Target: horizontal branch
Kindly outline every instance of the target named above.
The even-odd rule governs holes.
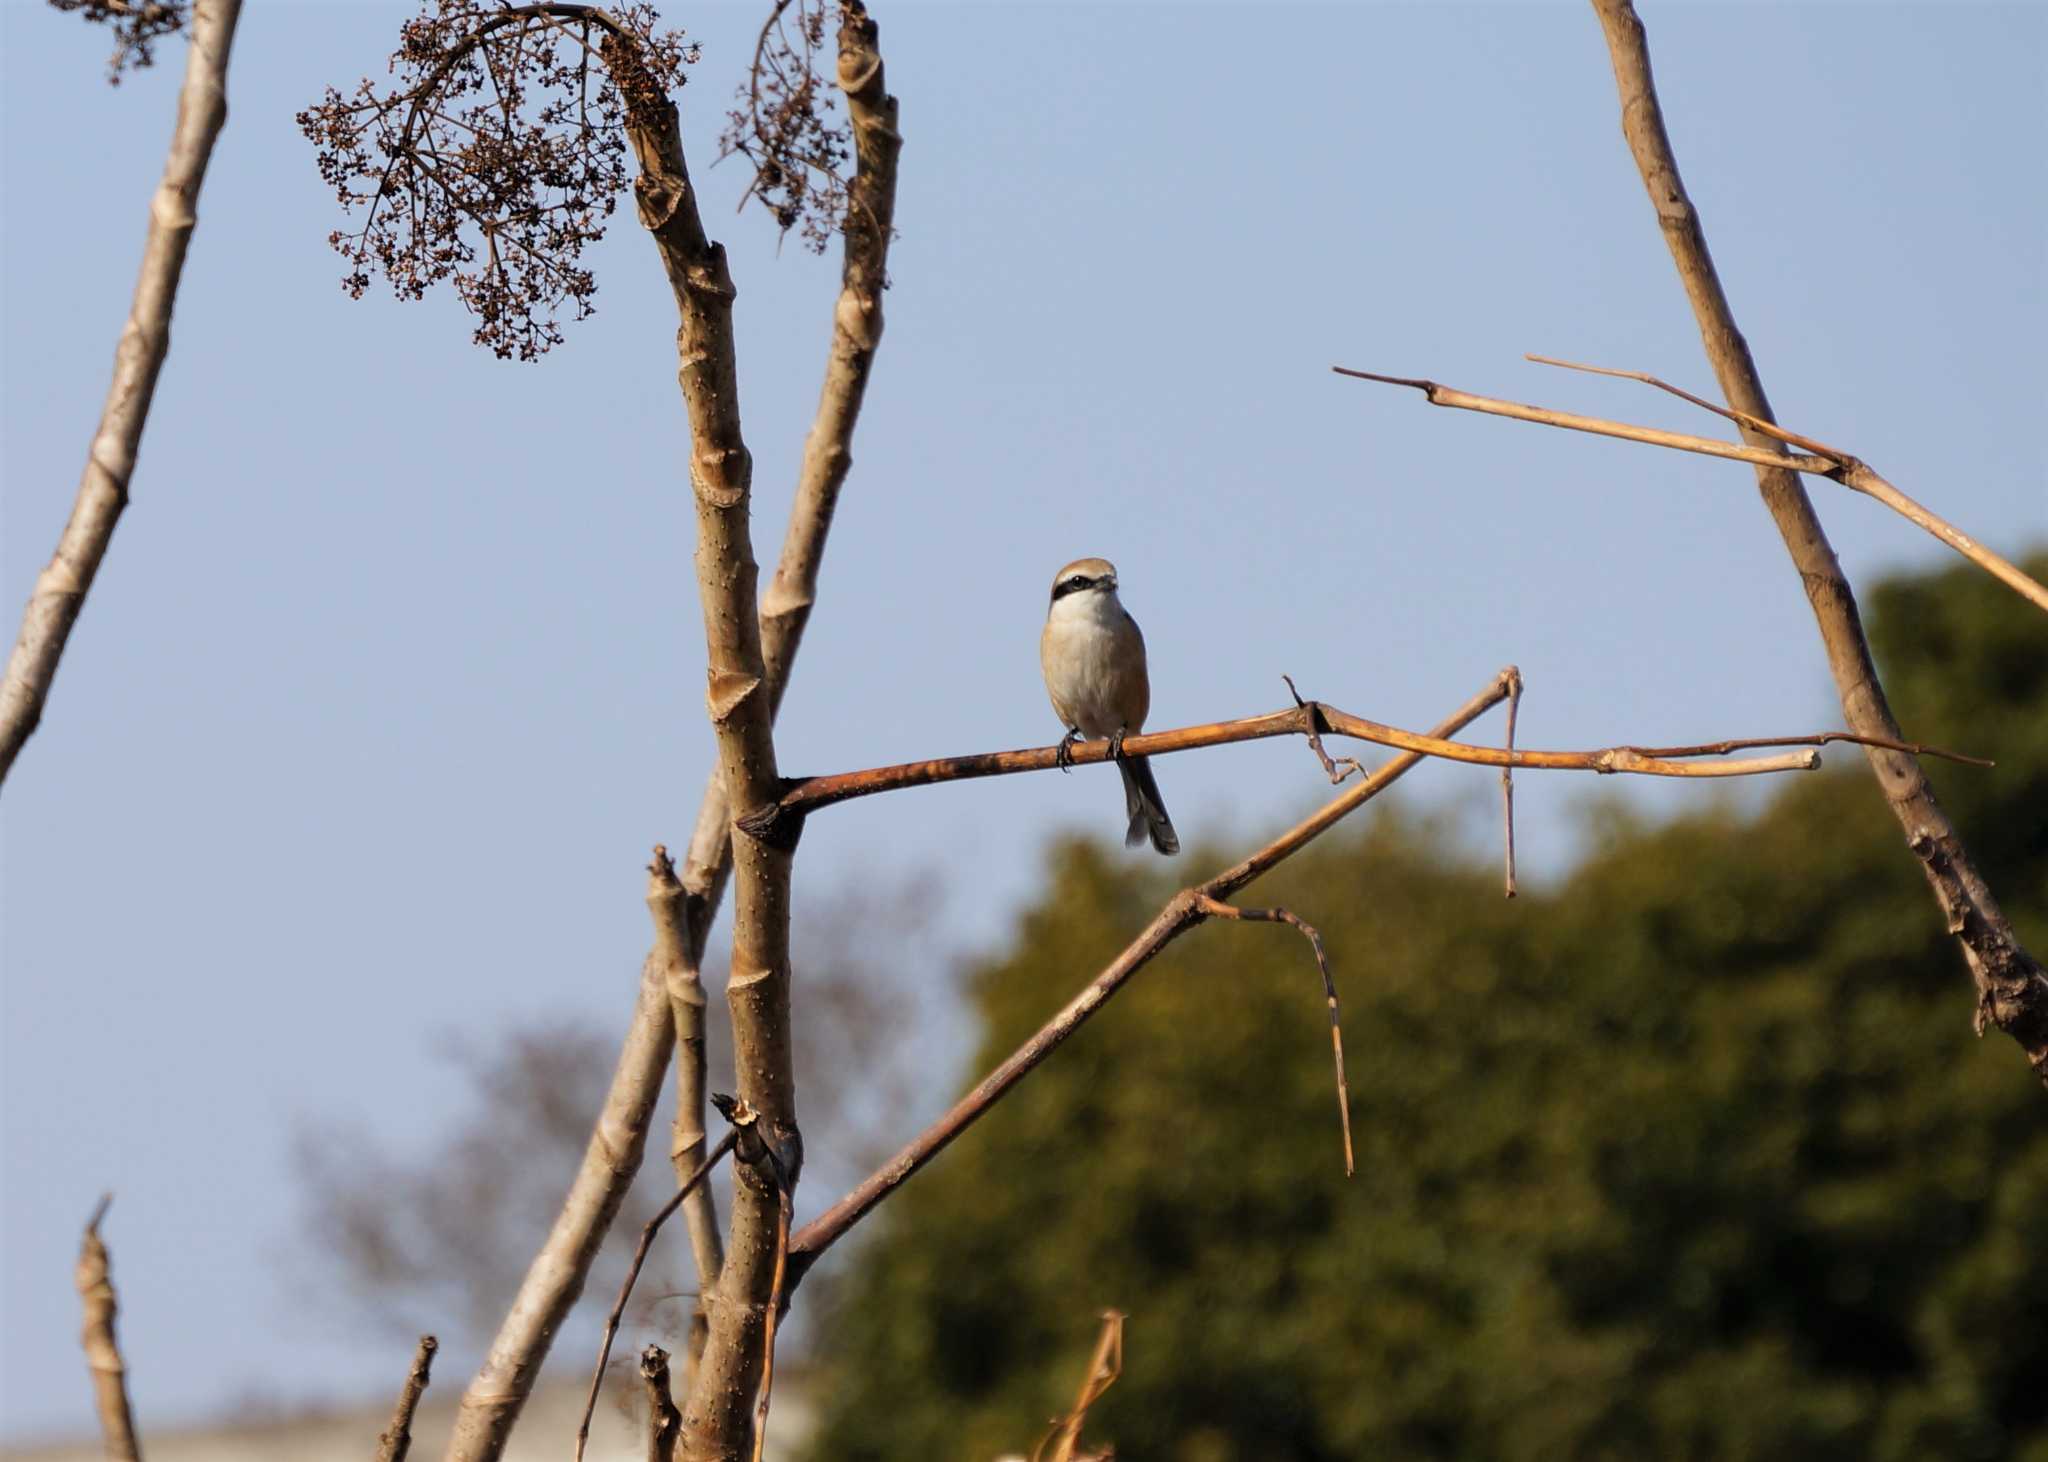
[[[1778,737],[1744,738],[1670,749],[1622,745],[1587,751],[1553,751],[1472,745],[1410,731],[1344,712],[1322,702],[1306,701],[1288,709],[1245,718],[1130,736],[1122,744],[1127,756],[1151,756],[1287,735],[1335,734],[1452,761],[1496,767],[1678,777],[1728,777],[1815,769],[1821,762],[1814,751],[1730,760],[1703,761],[1739,749],[1819,745],[1839,740],[1988,767],[1989,762],[1923,744],[1889,741],[1836,731]],[[964,755],[791,780],[778,801],[742,815],[737,826],[764,840],[787,837],[799,819],[821,808],[849,800],[912,787],[1051,769],[1059,764],[1059,745]],[[1097,740],[1074,743],[1068,760],[1077,766],[1112,760],[1109,742]]]
[[[1817,456],[1789,456],[1774,450],[1576,414],[1462,391],[1425,378],[1407,378],[1333,366],[1334,374],[1420,390],[1432,405],[1467,410],[1769,467],[1789,468],[1826,476],[1838,465],[1830,459]]]
[[[1907,495],[1856,457],[1747,413],[1724,408],[1643,372],[1586,365],[1533,354],[1525,358],[1537,363],[1632,380],[1656,387],[1801,451],[1793,455],[1768,447],[1729,442],[1565,412],[1466,392],[1427,379],[1398,377],[1333,366],[1338,375],[1421,390],[1429,403],[1721,458],[1773,469],[1789,469],[1827,478],[1882,503],[1980,567],[2044,611],[2048,611],[2048,590],[2008,560]]]

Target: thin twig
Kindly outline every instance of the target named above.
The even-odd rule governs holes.
[[[1103,1312],[1098,1339],[1073,1407],[1054,1422],[1053,1427],[1034,1450],[1031,1462],[1081,1462],[1077,1450],[1089,1412],[1121,1375],[1125,1313],[1111,1309]]]
[[[1827,476],[1839,465],[1831,458],[1816,456],[1792,457],[1769,448],[1745,445],[1588,416],[1468,392],[1423,378],[1406,378],[1333,365],[1334,374],[1420,390],[1432,405],[1465,410],[1753,464],[1773,466]]]
[[[599,1354],[577,1432],[574,1455],[576,1462],[582,1462],[591,1422],[609,1355],[631,1293],[656,1235],[692,1190],[734,1147],[736,1134],[729,1130],[712,1149],[695,1171],[644,1225],[619,1293],[605,1323]]]
[[[1773,746],[1843,743],[1875,748],[1915,756],[1930,756],[1956,763],[1981,768],[1996,768],[1995,760],[1965,754],[1921,743],[1843,732],[1825,732],[1808,736],[1760,739],[1737,739],[1686,746],[1662,747],[1631,747],[1627,749],[1652,758],[1684,758],[1723,755],[1736,750]]]
[[[419,1340],[409,1372],[403,1385],[388,1428],[380,1434],[376,1462],[406,1462],[412,1440],[410,1428],[421,1398],[429,1383],[432,1360],[438,1348],[438,1340],[432,1335],[423,1335]]]
[[[1316,928],[1285,908],[1241,908],[1202,895],[1197,900],[1197,908],[1207,916],[1233,920],[1280,923],[1293,927],[1308,939],[1324,985],[1330,1020],[1337,1096],[1339,1105],[1346,1177],[1354,1175],[1354,1157],[1338,998],[1320,934]]]
[[[81,1341],[93,1379],[96,1407],[109,1462],[140,1462],[141,1454],[126,1384],[126,1367],[115,1336],[118,1299],[111,1280],[109,1252],[98,1231],[112,1201],[111,1193],[102,1196],[85,1226],[74,1278],[84,1311]]]
[[[1199,906],[1203,899],[1223,901],[1310,843],[1393,783],[1422,759],[1421,752],[1404,751],[1244,860],[1171,897],[1152,920],[1093,980],[980,1082],[871,1175],[796,1234],[790,1243],[792,1282],[799,1282],[818,1257],[949,1145],[1034,1070],[1175,939],[1208,917]],[[1510,675],[1504,670],[1481,692],[1434,729],[1437,736],[1451,736],[1508,695]]]
[[[176,123],[161,179],[152,199],[142,261],[128,317],[117,345],[110,384],[70,514],[51,559],[33,585],[17,638],[0,679],[0,785],[39,721],[67,643],[126,504],[155,387],[169,349],[172,311],[196,219],[196,205],[215,143],[226,119],[227,67],[242,0],[198,0],[191,17],[187,59]]]
[[[1505,844],[1505,898],[1512,899],[1517,896],[1515,848],[1514,797],[1511,765],[1502,766],[1500,773],[1504,804]],[[1507,702],[1504,743],[1507,750],[1513,752],[1519,704],[1523,689],[1523,682],[1518,668],[1510,665],[1508,672],[1512,678],[1512,685]]]
[[[1533,362],[1572,370],[1637,381],[1668,393],[1733,422],[1806,452],[1834,460],[1835,470],[1822,474],[1887,506],[1986,571],[2043,610],[2048,610],[2048,589],[2011,562],[1910,497],[1854,455],[1783,428],[1759,416],[1719,405],[1645,372],[1578,363],[1530,353],[1525,358]]]
[[[1232,720],[1129,736],[1122,743],[1127,755],[1165,755],[1206,747],[1297,734],[1310,737],[1327,774],[1338,782],[1337,765],[1319,746],[1320,733],[1330,733],[1463,763],[1497,767],[1673,777],[1725,777],[1812,770],[1821,764],[1812,752],[1720,762],[1657,755],[1627,744],[1586,751],[1557,751],[1478,746],[1420,734],[1344,712],[1324,702],[1299,700],[1295,708]],[[1052,746],[948,757],[793,780],[779,798],[740,816],[738,826],[755,837],[787,839],[800,818],[836,803],[911,787],[1052,769],[1061,763],[1062,747]],[[1713,743],[1717,746],[1814,746],[1832,740],[1879,746],[1976,765],[1986,762],[1940,748],[1836,731]],[[1092,739],[1074,744],[1065,759],[1077,766],[1112,760],[1110,742]]]

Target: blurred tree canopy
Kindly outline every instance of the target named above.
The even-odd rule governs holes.
[[[1421,824],[1379,808],[1362,836],[1335,837],[1250,891],[1252,903],[1284,903],[1322,927],[1342,993],[1360,1170],[1343,1179],[1321,992],[1305,943],[1285,929],[1213,924],[1179,943],[1052,1061],[884,1210],[828,1321],[816,1459],[988,1458],[1028,1452],[1077,1387],[1103,1307],[1128,1310],[1124,1375],[1093,1413],[1087,1436],[1144,1459],[2048,1458],[2048,1108],[2022,1057],[2004,1038],[1972,1039],[1970,982],[1857,752],[1835,747],[1828,772],[1787,780],[1759,814],[1719,810],[1652,827],[1613,817],[1596,852],[1555,890],[1503,901],[1495,862],[1440,850]],[[2048,948],[2048,624],[1979,571],[1886,582],[1867,601],[1881,668],[1908,735],[1998,758],[1995,772],[1932,763],[1941,794],[2030,948]],[[1045,894],[971,986],[984,1031],[976,1069],[997,1061],[1125,943],[1174,885],[1146,864],[1076,842],[1054,850]],[[1176,870],[1191,877],[1225,860],[1210,848]]]

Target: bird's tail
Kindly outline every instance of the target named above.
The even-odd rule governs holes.
[[[1129,819],[1126,844],[1134,848],[1148,839],[1161,855],[1175,855],[1181,847],[1146,757],[1128,755],[1117,762],[1122,775]]]

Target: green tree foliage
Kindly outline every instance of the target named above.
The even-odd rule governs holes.
[[[1971,1038],[1968,978],[1857,752],[1834,749],[1832,771],[1787,781],[1760,814],[1714,811],[1650,828],[1615,819],[1600,848],[1558,889],[1503,902],[1494,868],[1439,849],[1424,829],[1381,810],[1369,831],[1312,851],[1254,893],[1320,923],[1344,994],[1360,1171],[1343,1178],[1321,993],[1305,943],[1281,928],[1212,925],[1183,940],[994,1114],[892,1202],[829,1322],[824,1353],[838,1358],[813,1456],[822,1459],[984,1459],[1029,1449],[1077,1385],[1102,1307],[1129,1311],[1124,1375],[1093,1414],[1088,1435],[1146,1459],[2048,1458],[2048,1132],[2041,1091],[2009,1041]],[[1886,584],[1870,600],[1881,665],[1909,735],[1998,757],[1997,771],[1943,768],[1940,790],[2030,947],[2048,947],[2048,631],[2039,617],[1973,569]],[[984,1067],[1009,1050],[1138,929],[1171,886],[1149,865],[1075,843],[1054,850],[1046,895],[975,978]]]

